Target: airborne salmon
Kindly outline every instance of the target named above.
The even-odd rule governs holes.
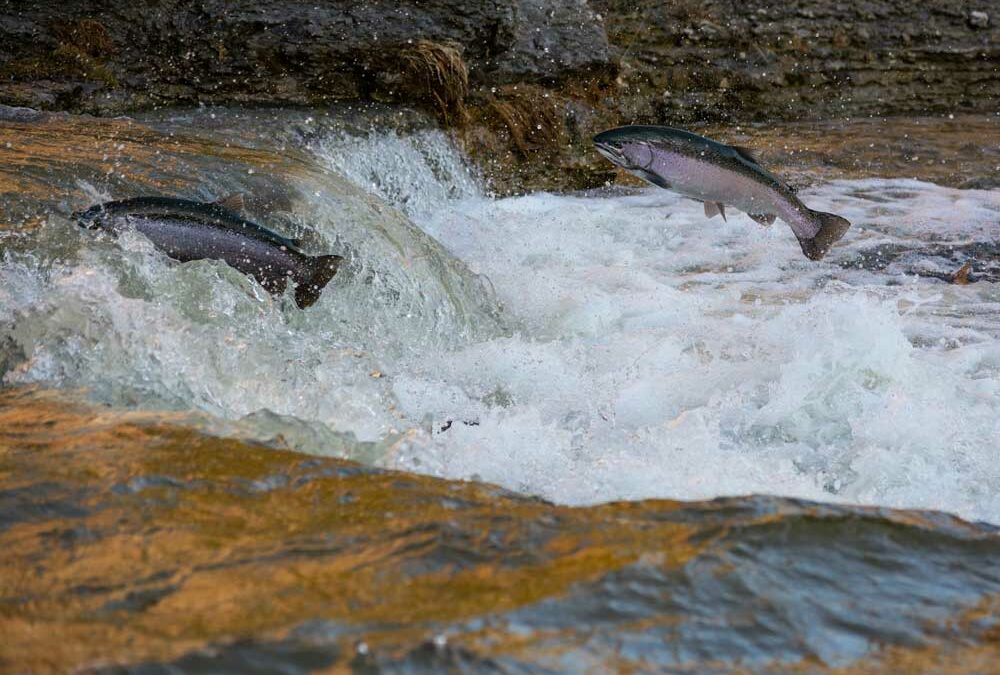
[[[851,225],[847,220],[834,214],[811,210],[802,203],[789,186],[761,166],[748,150],[719,143],[693,133],[673,128],[653,126],[626,126],[599,133],[593,140],[598,151],[613,163],[653,184],[703,202],[706,216],[725,215],[725,206],[729,205],[746,213],[758,222],[769,226],[777,217],[788,224],[797,238],[804,254],[812,260],[820,260],[835,242],[841,238]]]
[[[316,302],[325,286],[338,270],[342,257],[335,255],[309,256],[298,250],[297,242],[283,237],[217,204],[162,197],[140,197],[95,205],[85,211],[73,214],[81,226],[91,229],[101,229],[116,235],[126,229],[134,229],[144,235],[168,256],[182,262],[204,259],[220,260],[255,279],[269,292],[276,295],[283,293],[289,280],[296,284],[295,299],[299,308],[306,308]]]

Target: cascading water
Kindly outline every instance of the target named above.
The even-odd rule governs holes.
[[[325,146],[325,157],[381,197],[409,211],[417,223],[492,283],[519,329],[517,334],[421,355],[393,375],[392,394],[408,419],[434,418],[435,444],[409,446],[391,461],[400,467],[452,477],[475,477],[569,503],[653,497],[698,498],[754,492],[955,511],[970,517],[998,520],[1000,473],[991,458],[994,438],[1000,437],[1000,352],[996,348],[1000,311],[996,281],[956,287],[940,282],[960,266],[963,247],[990,245],[1000,231],[1000,196],[995,192],[953,190],[911,180],[841,181],[810,192],[806,201],[846,216],[856,224],[847,242],[819,266],[799,257],[794,239],[781,223],[767,230],[738,215],[728,223],[705,220],[698,205],[662,191],[576,196],[535,195],[498,201],[470,191],[459,160],[422,137],[404,139],[375,136]],[[889,259],[875,269],[854,263],[891,246],[914,259],[910,267]],[[387,163],[375,181],[374,157],[411,157],[404,164]],[[438,183],[443,175],[459,193],[456,198]]]
[[[255,140],[261,156],[235,157],[226,149],[233,133],[200,129],[199,155],[180,153],[149,161],[149,179],[67,175],[65,181],[85,180],[107,199],[153,189],[206,200],[238,189],[285,195],[256,219],[306,237],[312,251],[346,252],[352,263],[310,311],[271,298],[243,276],[217,263],[172,264],[137,235],[110,241],[76,229],[57,208],[38,229],[7,238],[0,274],[0,341],[5,382],[84,387],[97,400],[149,408],[165,407],[206,413],[204,424],[317,452],[330,452],[442,476],[479,478],[569,504],[650,497],[693,498],[756,492],[947,511],[1000,523],[1000,471],[993,456],[1000,431],[1000,287],[993,276],[965,287],[940,282],[961,264],[963,251],[991,250],[1000,234],[1000,192],[948,189],[912,180],[837,181],[805,193],[810,207],[844,214],[855,226],[823,264],[809,263],[782,222],[766,230],[742,216],[705,221],[700,205],[661,190],[559,196],[544,194],[498,200],[486,197],[446,135],[430,131],[349,131],[312,122],[308,135],[297,118]],[[159,127],[179,135],[206,115]]]
[[[396,359],[502,333],[505,323],[487,285],[401,214],[298,151],[231,151],[229,143],[186,139],[182,148],[164,140],[165,148],[148,155],[134,151],[132,129],[115,127],[97,131],[113,137],[112,148],[132,155],[127,167],[114,161],[106,179],[80,162],[65,174],[50,168],[44,179],[59,183],[71,202],[53,200],[51,211],[37,230],[8,237],[0,270],[0,342],[3,346],[6,383],[40,383],[85,388],[93,398],[115,404],[197,411],[250,428],[251,435],[285,435],[284,423],[318,429],[319,433],[293,436],[317,439],[304,449],[329,449],[334,430],[367,441],[379,440],[409,426],[393,405],[389,378],[380,377]],[[69,211],[92,201],[155,193],[207,200],[236,191],[267,203],[254,218],[284,232],[302,237],[309,252],[337,252],[350,262],[310,312],[298,312],[288,297],[274,300],[255,283],[221,263],[207,260],[178,266],[156,251],[141,235],[127,234],[115,240],[80,229],[67,218]],[[279,426],[261,430],[263,419]]]

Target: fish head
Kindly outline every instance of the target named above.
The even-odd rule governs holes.
[[[120,234],[129,224],[129,216],[109,208],[104,204],[99,204],[82,211],[75,212],[70,216],[76,220],[78,225],[86,229],[104,231],[114,235]]]
[[[632,163],[626,155],[626,147],[630,139],[624,136],[620,133],[621,129],[612,129],[596,135],[593,139],[594,146],[599,153],[614,164],[623,168],[628,169],[632,168]]]
[[[643,127],[621,127],[602,132],[593,138],[594,145],[598,152],[614,164],[631,172],[642,171],[647,171],[653,157],[653,151],[650,145],[649,132]]]

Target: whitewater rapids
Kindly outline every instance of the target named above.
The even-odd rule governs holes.
[[[804,190],[806,204],[851,219],[853,227],[821,264],[804,260],[787,225],[761,227],[742,214],[707,221],[700,204],[656,188],[496,199],[488,195],[444,134],[424,131],[405,136],[386,131],[362,136],[334,133],[309,140],[315,162],[404,214],[482,281],[482,306],[498,306],[489,326],[474,331],[437,316],[419,322],[421,288],[404,310],[364,307],[371,274],[349,290],[354,309],[346,307],[334,282],[314,308],[304,313],[257,293],[217,264],[174,266],[138,236],[119,243],[80,241],[78,257],[54,253],[65,222],[49,221],[41,253],[11,247],[0,261],[0,361],[7,384],[38,383],[87,390],[89,397],[118,405],[198,411],[206,426],[316,453],[330,453],[437,476],[475,478],[570,505],[649,498],[693,499],[752,493],[953,512],[969,519],[1000,522],[1000,285],[990,278],[963,287],[939,280],[957,269],[956,259],[921,254],[928,247],[962,250],[1000,240],[1000,191],[950,189],[909,179],[836,181]],[[312,221],[329,242],[341,236],[335,202],[312,204]],[[895,256],[876,265],[863,263],[871,250],[893,250]]]

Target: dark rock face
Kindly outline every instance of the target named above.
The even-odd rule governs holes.
[[[0,102],[37,107],[107,111],[160,104],[219,103],[314,103],[338,99],[392,97],[391,82],[403,51],[420,39],[459,46],[474,81],[544,78],[550,80],[591,69],[609,67],[610,56],[603,28],[584,0],[539,3],[531,0],[428,0],[377,0],[361,3],[345,0],[320,3],[304,0],[202,0],[194,3],[169,0],[130,4],[107,0],[72,0],[60,3],[22,3],[17,0],[1,0],[0,9]]]
[[[994,112],[1000,96],[1000,0],[913,2],[909,0],[791,0],[782,4],[756,0],[413,0],[146,0],[141,3],[95,0],[26,3],[21,0],[0,0],[0,104],[108,115],[155,107],[199,104],[324,106],[335,101],[370,101],[408,105],[435,113],[443,126],[461,129],[458,140],[500,194],[535,189],[585,189],[614,178],[611,169],[592,152],[591,135],[609,127],[630,123],[662,124],[699,129],[733,122],[826,120]]]
[[[515,80],[529,78],[552,80],[565,73],[576,74],[606,70],[610,63],[609,45],[602,20],[589,6],[586,0],[566,0],[562,2],[552,2],[548,0],[521,0],[516,6],[513,40],[507,53],[497,61],[495,70],[502,80]]]
[[[152,106],[198,103],[266,103],[299,104],[348,99],[406,100],[397,84],[401,55],[420,39],[456,47],[467,65],[473,87],[530,81],[551,86],[572,80],[610,83],[620,61],[622,72],[605,103],[628,121],[769,118],[796,119],[865,114],[921,113],[986,109],[1000,97],[1000,0],[956,4],[950,1],[868,0],[852,3],[818,0],[773,3],[760,0],[477,0],[373,0],[369,2],[292,0],[152,0],[143,3],[91,0],[40,3],[0,0],[0,103],[40,108],[113,112]]]
[[[757,0],[683,0],[666,4],[656,0],[593,0],[594,9],[606,15],[607,29],[622,61],[625,78],[619,106],[632,122],[701,119],[809,119],[867,115],[906,114],[990,110],[1000,95],[1000,30],[994,17],[1000,16],[1000,3],[995,0],[967,3],[936,0],[916,3],[905,0],[866,0],[859,2],[804,0],[776,3]]]
[[[552,154],[513,152],[507,162],[493,161],[504,149],[491,146],[470,149],[500,193],[537,189],[583,189],[616,179],[608,164],[593,151],[590,139],[596,132],[622,124],[657,124],[687,128],[725,138],[732,136],[734,124],[762,122],[764,128],[775,128],[778,122],[836,120],[846,125],[870,118],[875,122],[887,116],[928,117],[966,113],[995,113],[1000,91],[1000,0],[955,3],[945,0],[912,3],[908,0],[792,0],[780,3],[752,0],[590,0],[589,7],[600,15],[620,71],[613,79],[586,78],[555,91],[565,109],[568,144],[550,134]],[[898,124],[884,120],[871,142],[881,148],[878,165],[904,153],[880,140]],[[916,128],[909,138],[889,133],[904,146],[925,140],[925,131]],[[991,144],[975,139],[961,157],[973,156]],[[946,181],[960,183],[956,162]],[[850,134],[839,134],[839,140],[850,139]],[[994,165],[983,164],[991,175]],[[516,171],[506,167],[516,161]]]

